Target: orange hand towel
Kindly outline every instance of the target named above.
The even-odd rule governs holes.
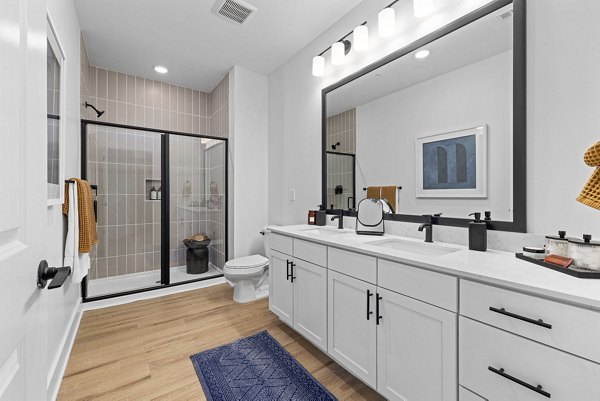
[[[77,193],[79,220],[79,252],[84,253],[89,253],[93,245],[98,243],[96,222],[93,205],[93,195],[90,185],[87,181],[75,178],[71,178],[70,181],[74,180],[77,184]],[[69,208],[69,184],[65,182],[65,200],[63,206],[63,214],[68,216]]]
[[[367,190],[367,198],[372,199],[377,199],[381,197],[381,187],[377,186],[373,186],[375,187],[368,187]]]
[[[396,200],[397,196],[397,187],[395,186],[385,186],[381,187],[381,193],[380,198],[386,199],[390,205],[393,213],[396,213],[396,208],[397,204]]]

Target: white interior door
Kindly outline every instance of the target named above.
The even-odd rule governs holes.
[[[38,264],[44,256],[45,248],[46,210],[47,199],[46,142],[46,6],[45,0],[1,0],[0,5],[0,144],[0,238],[0,276],[3,281],[0,293],[0,401],[47,400],[46,317],[43,299],[44,293],[37,288],[36,280]]]

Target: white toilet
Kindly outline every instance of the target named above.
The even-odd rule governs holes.
[[[267,297],[269,292],[269,255],[270,251],[269,244],[269,231],[263,228],[264,238],[264,244],[266,257],[259,255],[254,255],[237,258],[226,262],[223,271],[224,277],[233,284],[234,288],[233,298],[235,302],[242,303],[246,303]]]

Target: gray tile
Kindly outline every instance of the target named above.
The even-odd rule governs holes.
[[[117,210],[115,211],[117,215],[117,224],[119,225],[123,225],[127,223],[127,196],[129,195],[117,195]]]

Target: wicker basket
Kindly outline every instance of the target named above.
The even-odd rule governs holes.
[[[600,209],[600,142],[598,142],[589,148],[584,155],[584,160],[586,164],[592,167],[596,167],[596,169],[577,198],[577,201],[596,209]]]

